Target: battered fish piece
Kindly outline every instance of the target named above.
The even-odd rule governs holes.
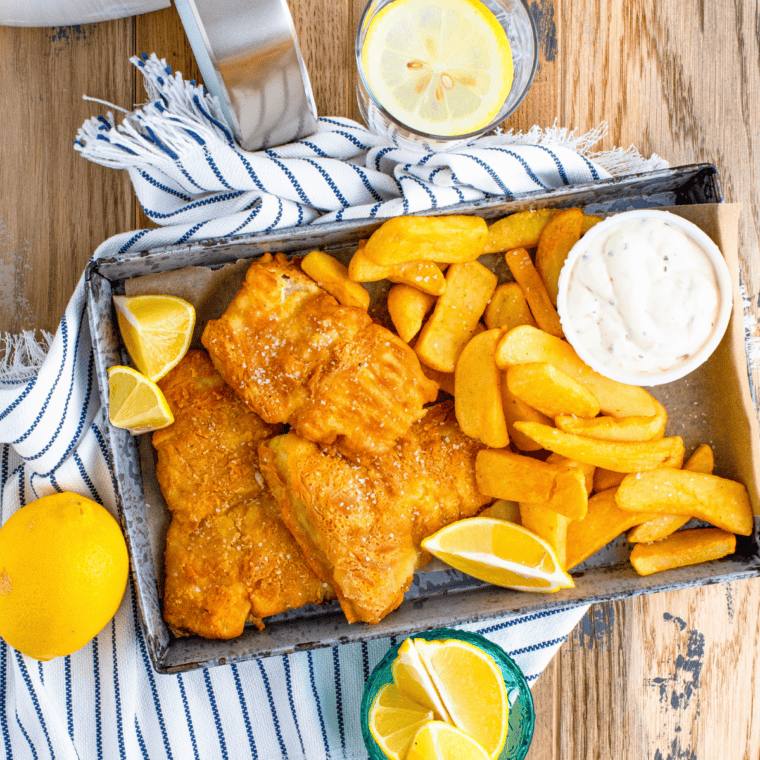
[[[475,515],[491,498],[478,492],[475,477],[475,458],[484,446],[463,434],[456,423],[453,402],[445,402],[430,408],[426,416],[414,425],[389,453],[359,464],[337,454],[331,454],[292,432],[269,440],[259,447],[261,470],[282,511],[283,518],[307,557],[309,564],[323,581],[333,584],[348,622],[363,621],[375,624],[401,603],[416,568],[428,561],[419,548],[422,539],[455,520]]]
[[[194,632],[204,637],[225,639],[240,636],[247,621],[262,629],[263,618],[310,602],[317,603],[334,596],[331,589],[313,573],[281,517],[278,507],[259,472],[257,446],[282,429],[265,423],[245,405],[225,383],[204,351],[192,351],[159,383],[175,418],[174,424],[153,434],[153,444],[159,454],[155,473],[173,518],[166,537],[164,619],[178,636]]]
[[[219,372],[253,411],[269,423],[289,423],[300,436],[323,445],[333,444],[346,456],[377,455],[389,450],[414,422],[424,416],[423,405],[437,398],[437,384],[424,376],[414,351],[390,331],[374,323],[363,309],[341,305],[302,271],[297,263],[278,253],[275,258],[268,254],[250,266],[243,286],[220,319],[209,321],[201,338]]]

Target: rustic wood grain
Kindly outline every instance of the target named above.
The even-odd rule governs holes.
[[[759,580],[755,580],[660,594],[593,606],[534,688],[537,710],[553,711],[555,721],[552,730],[540,722],[528,760],[591,758],[655,758],[662,760],[729,758],[757,758],[760,754],[760,729],[752,718],[760,692],[760,668],[757,664],[757,652],[760,645]]]
[[[607,120],[610,132],[598,148],[636,144],[644,154],[657,153],[674,164],[709,160],[718,166],[727,200],[744,203],[739,235],[743,277],[757,315],[760,296],[758,264],[760,112],[759,0],[656,2],[652,0],[528,0],[539,30],[540,61],[533,89],[505,127],[519,129],[554,123],[583,132]],[[86,118],[109,108],[81,101],[83,92],[127,108],[145,99],[140,76],[127,61],[132,54],[156,52],[188,78],[200,78],[176,11],[172,8],[136,18],[82,27],[54,29],[0,29],[0,176],[0,331],[55,327],[90,254],[108,235],[149,224],[134,198],[126,175],[85,162],[70,147],[77,129]],[[760,580],[669,593],[594,606],[533,688],[538,724],[529,760],[615,759],[700,760],[729,757],[756,760],[760,754],[759,704]],[[320,114],[356,117],[353,39],[365,0],[291,0],[292,12]]]
[[[0,154],[0,331],[41,328],[54,331],[86,262],[100,242],[129,226],[133,192],[126,175],[107,170],[81,158],[71,147],[78,128],[88,116],[109,110],[81,100],[85,93],[117,103],[130,102],[132,85],[126,62],[132,19],[104,24],[44,29],[0,28],[0,108],[2,131]]]
[[[744,203],[740,226],[740,259],[755,318],[758,312],[758,147],[760,116],[760,80],[757,27],[759,12],[756,1],[706,3],[696,0],[675,4],[650,0],[583,2],[539,0],[530,4],[539,26],[541,61],[533,90],[513,119],[519,128],[552,122],[583,132],[606,120],[611,130],[599,148],[636,144],[645,156],[656,152],[674,165],[704,160],[717,164],[727,201]],[[596,605],[536,684],[536,708],[556,717],[551,730],[540,720],[529,759],[611,758],[706,759],[725,757],[757,758],[760,753],[760,730],[750,707],[760,693],[757,666],[759,580]]]

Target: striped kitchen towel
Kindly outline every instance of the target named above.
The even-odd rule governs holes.
[[[153,56],[133,60],[144,75],[151,102],[127,115],[117,127],[111,115],[87,121],[74,144],[87,159],[128,171],[146,214],[160,227],[117,235],[99,246],[95,258],[178,243],[344,219],[380,218],[490,197],[505,197],[664,166],[657,156],[645,161],[633,148],[592,155],[591,150],[605,128],[580,138],[559,128],[490,136],[446,154],[418,153],[387,144],[356,123],[343,118],[322,118],[317,134],[293,144],[256,153],[243,152],[233,142],[214,99]],[[365,758],[358,723],[358,704],[366,676],[391,644],[389,638],[171,676],[158,675],[151,669],[131,585],[116,616],[91,643],[71,656],[39,664],[0,642],[0,755],[9,758],[196,758]],[[40,345],[31,334],[0,337],[0,523],[31,500],[56,491],[73,490],[99,501],[116,513],[116,495],[104,432],[108,421],[97,391],[83,284],[80,280],[57,331]],[[466,627],[483,633],[512,653],[532,684],[587,608],[574,607]]]

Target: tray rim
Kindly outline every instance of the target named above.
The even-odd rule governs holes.
[[[149,572],[134,559],[137,550],[132,538],[140,538],[141,533],[128,509],[132,494],[125,496],[130,474],[145,507],[138,456],[136,470],[124,472],[116,466],[115,479],[118,508],[130,552],[131,568],[148,650],[153,667],[158,673],[172,673],[296,651],[377,638],[390,635],[385,626],[357,629],[357,635],[342,636],[336,640],[283,649],[275,648],[237,653],[203,660],[171,664],[169,654],[173,643],[161,616],[152,559],[146,564]],[[106,361],[93,315],[94,294],[99,282],[111,282],[104,272],[114,272],[137,261],[143,264],[157,257],[176,254],[192,255],[217,252],[221,248],[237,249],[249,245],[258,248],[267,244],[299,244],[304,248],[306,239],[317,236],[348,237],[347,233],[359,234],[380,225],[383,220],[361,219],[224,238],[160,247],[143,252],[119,255],[90,262],[85,272],[89,316],[93,338],[99,386],[103,396]],[[719,175],[714,164],[701,163],[613,178],[599,182],[570,185],[547,192],[542,191],[516,197],[501,196],[480,201],[430,210],[419,215],[435,215],[449,213],[478,213],[485,209],[495,213],[507,204],[528,202],[531,207],[561,205],[563,198],[569,206],[574,196],[609,188],[634,187],[649,180],[674,178],[679,175],[696,179],[704,172],[711,177],[715,202],[723,202]],[[760,575],[760,553],[748,558],[726,574],[705,576],[691,581],[669,582],[670,576],[659,583],[631,585],[570,600],[529,604],[498,612],[486,613],[455,621],[461,623],[517,615],[528,610],[541,611],[676,589],[731,581]],[[113,454],[126,443],[136,449],[138,444],[131,435],[107,424],[108,442],[115,465],[120,459]],[[422,629],[439,623],[421,623]],[[579,578],[591,571],[580,571]],[[151,599],[151,590],[157,598]]]
[[[89,280],[92,273],[97,272],[106,277],[109,269],[119,267],[133,261],[148,262],[158,256],[169,254],[176,255],[251,244],[256,245],[269,242],[297,242],[319,234],[334,236],[351,231],[370,231],[380,226],[385,219],[364,218],[360,219],[321,223],[317,222],[299,227],[292,227],[225,237],[204,239],[186,243],[160,246],[142,251],[123,253],[91,260],[85,270],[85,281]],[[440,215],[444,213],[475,214],[482,211],[495,211],[506,203],[532,201],[531,207],[541,208],[553,205],[554,199],[585,192],[591,192],[612,186],[618,188],[633,186],[646,180],[665,179],[680,174],[696,177],[703,172],[713,177],[716,202],[723,202],[723,193],[717,168],[713,163],[702,162],[614,177],[547,190],[538,190],[516,196],[503,195],[415,212],[419,216]]]

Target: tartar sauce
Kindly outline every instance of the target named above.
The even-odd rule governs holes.
[[[668,370],[685,362],[706,343],[714,331],[720,308],[720,291],[715,271],[707,253],[683,231],[662,219],[630,219],[604,235],[592,236],[569,274],[567,309],[575,338],[600,364],[624,373],[646,375]]]

